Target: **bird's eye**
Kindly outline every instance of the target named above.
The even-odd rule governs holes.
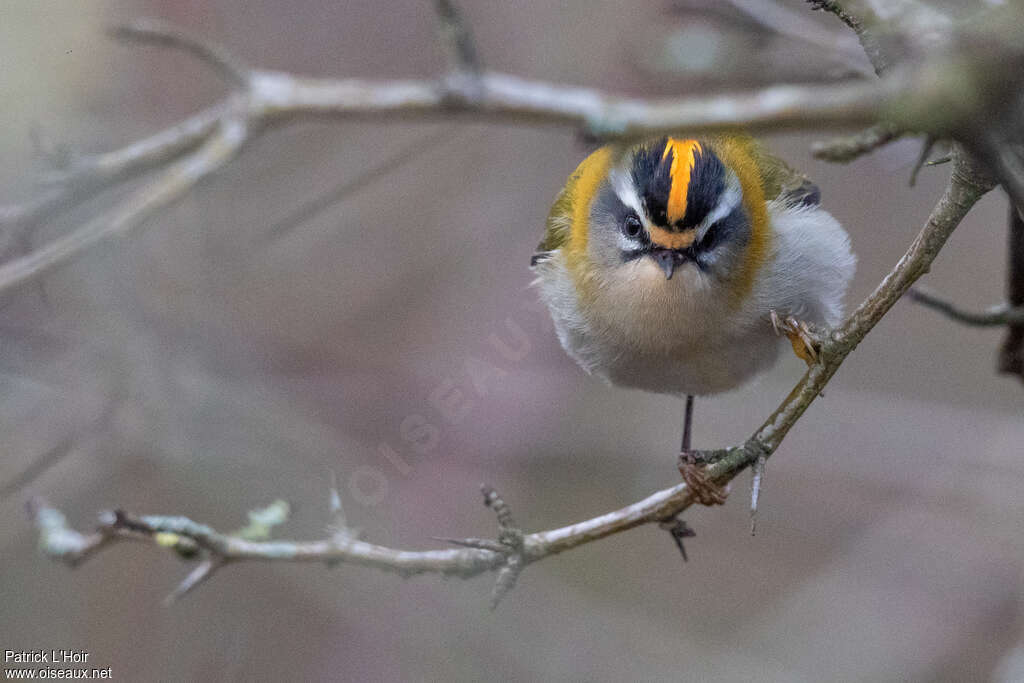
[[[622,232],[629,237],[634,238],[640,235],[642,228],[641,222],[637,216],[631,214],[624,219],[622,225]]]
[[[698,246],[703,250],[709,250],[717,245],[720,240],[722,230],[719,229],[720,224],[717,222],[708,227]]]

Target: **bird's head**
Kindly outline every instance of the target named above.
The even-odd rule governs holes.
[[[702,140],[666,137],[623,148],[605,147],[596,152],[578,168],[573,200],[587,204],[576,208],[571,240],[578,255],[577,266],[603,282],[642,279],[650,286],[650,279],[665,281],[686,272],[680,279],[690,283],[698,279],[712,284],[733,281],[742,276],[752,251],[749,247],[754,236],[766,230],[763,193],[756,164],[742,143],[721,139]]]

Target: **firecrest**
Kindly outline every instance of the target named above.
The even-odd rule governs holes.
[[[708,480],[689,444],[694,395],[714,394],[735,388],[775,362],[780,348],[779,331],[788,335],[797,354],[809,363],[816,361],[815,344],[808,325],[831,326],[840,320],[842,299],[856,266],[847,235],[837,221],[819,206],[820,194],[815,185],[745,135],[721,135],[698,138],[665,137],[636,144],[603,146],[586,158],[569,178],[549,214],[546,233],[532,259],[541,297],[549,308],[562,346],[585,370],[621,386],[686,397],[679,471],[699,502],[709,505],[724,503],[727,492]],[[679,519],[664,522],[682,552],[682,539],[693,532]]]
[[[550,310],[562,346],[581,367],[617,385],[682,396],[714,394],[735,388],[774,363],[780,349],[779,326],[790,337],[797,354],[811,361],[815,350],[806,325],[833,326],[841,317],[841,302],[856,266],[846,231],[821,206],[818,188],[747,135],[717,135],[698,138],[664,137],[630,145],[608,145],[592,153],[573,172],[551,208],[546,233],[531,261],[541,298]]]

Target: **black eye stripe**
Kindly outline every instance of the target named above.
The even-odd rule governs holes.
[[[643,230],[642,224],[639,218],[635,214],[631,213],[622,220],[622,231],[629,237],[634,238],[639,237]]]
[[[641,245],[649,245],[649,239],[635,210],[625,205],[612,186],[610,182],[605,182],[595,200],[591,215],[592,220],[604,222],[610,219],[620,232],[629,239]],[[639,228],[638,232],[632,233],[627,231],[627,223],[630,219],[635,220]]]
[[[729,214],[710,226],[698,244],[694,246],[696,252],[707,252],[727,241],[737,239],[743,235],[746,218],[742,205],[737,205]]]

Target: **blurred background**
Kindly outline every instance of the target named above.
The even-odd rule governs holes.
[[[117,680],[964,680],[1024,680],[1024,495],[1024,386],[992,371],[1001,331],[964,328],[909,303],[900,303],[855,352],[770,462],[756,538],[749,537],[747,474],[738,479],[725,509],[694,509],[684,516],[697,531],[685,566],[666,532],[644,527],[532,565],[495,614],[486,609],[493,579],[400,578],[363,568],[250,564],[230,567],[170,609],[160,602],[191,567],[151,547],[122,544],[73,571],[40,557],[23,504],[42,494],[85,530],[103,509],[185,514],[226,531],[244,525],[246,511],[282,497],[294,505],[282,537],[322,537],[331,473],[337,473],[350,521],[373,542],[409,549],[436,547],[430,536],[494,536],[494,516],[480,504],[479,482],[496,485],[528,532],[603,514],[674,483],[682,401],[609,387],[583,374],[563,352],[531,289],[527,265],[554,195],[588,148],[571,130],[477,124],[308,121],[273,130],[245,149],[243,156],[128,239],[105,245],[0,299],[0,582],[4,588],[0,640],[3,649],[84,649]],[[222,96],[223,86],[201,64],[174,51],[113,43],[102,34],[109,23],[150,16],[173,21],[220,42],[253,65],[323,76],[431,77],[445,67],[428,0],[263,2],[236,0],[5,0],[0,7],[0,204],[31,198],[46,166],[33,151],[32,134],[82,153],[112,149],[172,124]],[[868,67],[844,27],[793,2],[466,2],[462,5],[488,67],[639,95],[695,94],[774,81],[838,79]],[[944,186],[949,167],[925,168],[914,189],[907,182],[920,143],[907,140],[843,167],[814,161],[807,148],[828,131],[767,138],[770,147],[818,180],[827,206],[847,228],[861,262],[847,302],[854,306],[885,275],[919,229]],[[1004,299],[1006,199],[993,191],[958,229],[925,282],[966,306],[980,308]],[[696,404],[696,447],[732,445],[750,434],[802,374],[801,362],[789,356],[754,385]],[[0,253],[9,258],[64,233],[133,189],[132,182],[22,236],[0,231]],[[473,403],[454,425],[433,407],[430,395],[456,387]]]

